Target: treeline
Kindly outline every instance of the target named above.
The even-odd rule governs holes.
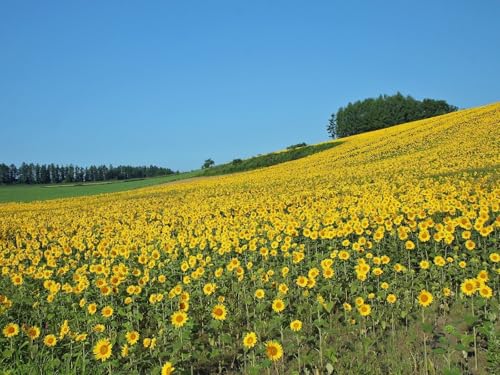
[[[393,96],[381,95],[377,98],[370,98],[352,103],[348,103],[347,106],[339,108],[336,114],[332,114],[327,129],[332,138],[339,138],[388,127],[394,125],[427,118],[444,114],[455,111],[459,108],[449,104],[445,100],[424,99],[421,101],[415,99],[410,96],[404,96],[399,92]]]
[[[2,163],[0,166],[0,183],[5,184],[37,184],[87,182],[130,179],[162,176],[177,173],[168,168],[153,166],[119,166],[115,167],[106,165],[83,167],[71,165],[64,165],[23,163],[18,167],[13,164],[7,165]]]

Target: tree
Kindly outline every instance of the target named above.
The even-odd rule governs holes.
[[[214,164],[215,166],[215,162],[211,159],[210,158],[206,160],[205,161],[203,165],[202,164],[202,169],[207,169],[213,166]]]
[[[376,98],[370,98],[352,103],[348,103],[347,106],[339,108],[336,114],[332,114],[327,127],[328,132],[332,138],[346,137],[352,135],[388,127],[394,125],[436,116],[455,111],[459,108],[450,105],[443,100],[424,99],[419,101],[409,96],[404,96],[399,92],[392,96],[382,95]]]

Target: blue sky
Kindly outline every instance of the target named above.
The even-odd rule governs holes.
[[[331,113],[351,101],[399,91],[419,99],[426,97],[443,99],[463,109],[500,100],[500,4],[497,0],[415,1],[354,1],[256,0],[206,1],[34,1],[0,0],[0,162],[11,163],[31,162],[87,165],[94,164],[154,164],[181,170],[196,169],[209,156],[219,163],[280,149],[298,142],[316,143],[328,139],[326,128]]]

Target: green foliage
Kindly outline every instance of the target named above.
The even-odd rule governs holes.
[[[295,144],[294,144],[287,147],[287,150],[290,150],[298,148],[307,146],[308,145],[304,142],[301,143]]]
[[[204,161],[204,163],[201,168],[203,169],[207,169],[212,167],[215,163],[212,159],[209,158]]]
[[[281,163],[298,159],[332,148],[341,144],[341,142],[329,142],[316,145],[302,146],[295,147],[282,152],[271,153],[250,158],[244,160],[236,159],[229,163],[219,165],[204,169],[201,171],[201,175],[206,176],[211,176],[227,174],[258,169],[267,167]]]
[[[337,112],[331,116],[327,130],[332,138],[338,138],[345,137],[408,122],[436,116],[455,111],[459,109],[443,100],[424,99],[421,101],[415,99],[410,96],[403,96],[400,92],[392,96],[382,95],[377,98],[370,98],[352,103],[348,103],[347,107],[341,107]]]

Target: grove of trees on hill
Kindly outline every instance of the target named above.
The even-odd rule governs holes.
[[[449,104],[445,100],[424,99],[421,101],[415,99],[410,96],[404,96],[399,92],[393,96],[381,95],[377,98],[370,98],[352,103],[350,102],[347,106],[339,108],[336,114],[332,114],[327,129],[332,138],[339,138],[388,127],[394,125],[427,118],[452,112],[457,110],[457,107]]]
[[[23,163],[18,167],[13,164],[9,165],[0,163],[0,183],[7,184],[13,184],[17,183],[26,184],[71,183],[76,182],[86,182],[116,180],[162,176],[175,173],[175,172],[168,168],[153,166],[117,166],[117,167],[102,165],[98,166],[82,167],[71,165],[64,165]]]

